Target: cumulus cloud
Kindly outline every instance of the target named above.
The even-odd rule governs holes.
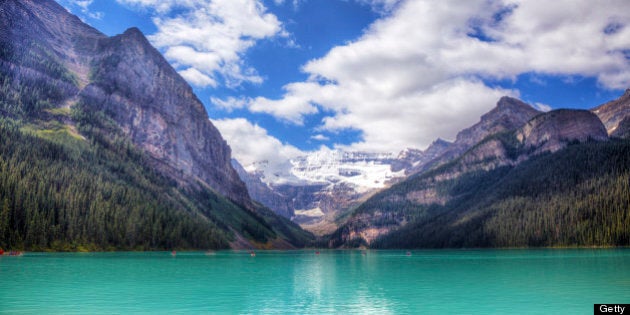
[[[518,96],[518,91],[501,89],[484,83],[489,79],[513,79],[524,73],[540,75],[581,76],[594,77],[603,88],[620,89],[630,86],[630,2],[622,0],[591,1],[587,0],[562,0],[549,2],[513,0],[491,1],[484,0],[456,1],[408,0],[397,4],[391,13],[371,25],[360,38],[345,45],[333,48],[325,56],[310,61],[303,66],[303,71],[309,75],[308,81],[286,84],[284,96],[279,99],[256,98],[247,106],[253,111],[269,113],[282,120],[298,124],[308,115],[319,112],[331,113],[319,127],[320,131],[357,130],[363,134],[363,140],[343,148],[385,151],[395,151],[410,147],[425,147],[438,137],[452,139],[459,130],[476,122],[482,114],[491,109],[502,95]],[[371,3],[394,4],[398,1],[372,0]]]
[[[214,105],[229,112],[238,109],[247,108],[250,112],[257,113],[264,113],[269,114],[285,122],[297,125],[303,125],[303,121],[304,115],[318,113],[317,107],[311,103],[308,98],[302,97],[294,97],[296,98],[286,97],[281,101],[276,101],[261,97],[254,98],[240,97],[229,97],[225,99],[221,99],[212,97],[211,101]],[[290,85],[287,89],[291,89]]]
[[[259,40],[276,36],[287,36],[276,16],[268,12],[260,0],[205,0],[201,1],[183,0],[116,0],[120,3],[130,6],[151,9],[155,14],[153,21],[157,28],[157,32],[147,37],[153,44],[162,50],[167,58],[189,83],[201,87],[216,87],[220,78],[227,87],[236,87],[244,82],[261,83],[263,80],[254,69],[243,62],[242,55]]]
[[[239,118],[237,119],[224,119],[212,120],[212,123],[217,127],[232,149],[233,155],[244,167],[247,171],[259,170],[263,170],[266,177],[263,179],[267,182],[280,183],[284,181],[290,180],[295,177],[290,173],[292,165],[289,160],[305,154],[295,147],[284,143],[267,133],[267,130],[244,119]]]
[[[218,108],[220,108],[229,112],[230,112],[236,109],[241,109],[246,107],[250,101],[249,99],[245,98],[228,97],[227,99],[221,99],[213,97],[211,99],[212,104],[216,106]]]

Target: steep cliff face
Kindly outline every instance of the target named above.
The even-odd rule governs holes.
[[[232,158],[232,165],[240,177],[245,183],[251,197],[265,206],[271,209],[276,213],[286,218],[291,219],[294,215],[294,208],[290,206],[290,200],[285,196],[279,192],[273,190],[256,175],[248,173],[238,161]]]
[[[184,182],[190,182],[199,179],[220,193],[241,205],[251,206],[247,189],[231,165],[231,150],[218,131],[208,119],[207,112],[190,87],[147,40],[137,28],[131,28],[121,35],[99,40],[93,57],[91,83],[84,88],[80,95],[83,102],[95,110],[104,112],[113,119],[133,142],[154,158],[156,166],[167,175]]]
[[[123,34],[110,38],[85,24],[53,1],[11,1],[2,2],[1,22],[2,31],[1,68],[16,86],[14,90],[25,89],[20,84],[35,90],[32,100],[11,100],[12,93],[6,93],[3,111],[21,115],[42,116],[42,110],[58,108],[70,109],[78,104],[90,112],[100,112],[113,121],[132,142],[153,158],[153,163],[161,172],[183,184],[194,184],[203,183],[232,200],[251,209],[251,202],[246,187],[230,164],[231,156],[230,148],[210,121],[204,107],[188,85],[136,28],[129,29]],[[64,123],[71,125],[75,124],[69,117],[63,117]]]
[[[630,116],[626,116],[618,125],[616,129],[611,133],[611,137],[626,139],[630,139]]]
[[[576,141],[583,142],[590,139],[600,141],[606,140],[608,137],[607,131],[602,123],[595,114],[585,110],[574,110],[562,109],[553,111],[538,116],[528,122],[516,133],[517,139],[527,148],[536,148],[536,152],[549,151],[554,152],[566,146],[566,142]]]
[[[601,105],[590,110],[597,115],[604,124],[609,135],[613,135],[613,133],[624,133],[624,131],[619,131],[617,130],[622,121],[629,119],[630,115],[630,89],[627,89],[623,95],[617,99]]]

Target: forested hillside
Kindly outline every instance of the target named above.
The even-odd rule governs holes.
[[[0,1],[0,248],[31,250],[142,250],[181,248],[193,249],[244,248],[287,248],[304,246],[313,237],[289,221],[276,216],[269,210],[251,201],[244,185],[230,165],[230,149],[207,117],[207,113],[188,85],[136,28],[111,39],[87,25],[53,1]]]
[[[368,245],[374,248],[462,247],[587,246],[630,245],[630,140],[615,140],[606,142],[575,143],[560,151],[536,156],[516,166],[504,166],[488,171],[480,170],[435,184],[433,178],[453,166],[448,164],[441,168],[405,181],[375,196],[355,211],[354,216],[358,220],[350,221],[333,235],[330,242],[331,246],[351,246]],[[355,230],[369,226],[376,228],[390,226],[404,221],[401,228],[396,228],[366,244],[364,239],[347,237]],[[429,204],[419,204],[411,200],[395,197],[411,191],[420,191],[432,185],[443,199]]]

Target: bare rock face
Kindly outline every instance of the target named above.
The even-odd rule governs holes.
[[[398,171],[404,169],[406,174],[408,175],[416,173],[424,167],[428,163],[441,156],[451,148],[452,143],[439,138],[438,138],[424,151],[409,149],[400,153],[397,160],[397,164],[392,164],[392,171]]]
[[[623,133],[623,131],[617,131],[618,128],[624,119],[629,119],[630,115],[630,89],[627,89],[623,95],[617,99],[606,103],[592,109],[591,111],[597,115],[604,124],[609,135],[613,135],[616,131],[618,134]]]
[[[583,142],[590,139],[601,141],[608,139],[608,135],[604,126],[596,115],[586,110],[574,110],[563,109],[552,111],[538,116],[533,119],[523,126],[516,134],[518,140],[525,145],[526,148],[537,148],[537,151],[549,151],[554,152],[564,147],[568,142],[575,141]]]
[[[489,135],[505,131],[513,130],[520,127],[532,118],[541,113],[529,105],[515,98],[504,96],[498,102],[495,108],[481,117],[480,122],[458,133],[454,144],[459,147],[469,148],[482,140]]]
[[[198,179],[232,200],[242,205],[250,206],[250,199],[246,188],[231,164],[231,150],[214,125],[209,121],[207,112],[190,87],[136,28],[131,28],[121,35],[99,40],[96,50],[93,65],[92,83],[87,86],[81,94],[86,101],[109,115],[132,141],[150,155],[159,169],[173,178],[180,180]]]
[[[53,1],[31,0],[9,0],[2,3],[0,15],[1,43],[11,43],[0,47],[3,59],[10,62],[0,62],[0,70],[18,80],[27,74],[30,81],[39,80],[48,84],[67,85],[66,93],[51,98],[52,106],[69,108],[81,102],[94,112],[101,112],[119,128],[129,140],[148,155],[159,171],[182,184],[206,185],[235,202],[251,209],[252,204],[245,185],[230,164],[231,154],[230,148],[209,120],[206,110],[185,81],[135,27],[122,34],[110,38],[87,25]]]
[[[238,161],[232,158],[232,164],[240,177],[245,183],[251,197],[253,199],[259,202],[281,216],[291,219],[294,215],[294,209],[290,206],[290,202],[288,198],[280,193],[275,191],[261,180],[260,176],[248,173]]]
[[[460,156],[487,137],[493,134],[515,130],[522,126],[531,119],[541,113],[530,105],[512,97],[504,96],[497,103],[496,107],[481,117],[479,122],[459,132],[456,137],[456,140],[452,143],[441,141],[435,142],[435,149],[432,144],[426,152],[432,151],[433,159],[428,159],[410,169],[409,174],[420,173],[438,165],[443,164]]]
[[[616,129],[611,133],[611,137],[627,139],[630,139],[630,116],[626,116],[618,125]]]

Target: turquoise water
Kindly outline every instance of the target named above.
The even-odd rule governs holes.
[[[252,258],[247,251],[222,251],[210,254],[199,252],[178,253],[174,258],[167,252],[131,253],[28,253],[21,257],[0,257],[0,313],[38,314],[199,313],[270,313],[327,314],[332,313],[355,314],[413,314],[424,313],[471,314],[490,313],[593,314],[593,303],[630,303],[630,249],[593,249],[549,250],[432,250],[412,251],[409,257],[405,251],[323,251],[318,255],[313,251],[280,251],[258,252]]]

